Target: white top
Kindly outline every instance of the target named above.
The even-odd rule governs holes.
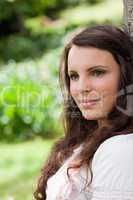
[[[86,182],[85,180],[87,176],[87,169],[89,174],[88,179],[89,181],[90,173],[87,167],[83,166],[79,169],[69,169],[69,173],[71,176],[71,180],[68,179],[67,174],[67,168],[70,162],[78,155],[82,148],[81,144],[76,150],[75,148],[73,155],[65,161],[63,165],[53,176],[48,179],[46,192],[47,196],[46,200],[133,200],[133,133],[126,135],[120,135],[114,136],[104,141],[99,147],[95,153],[92,162],[92,167],[93,177],[91,185],[87,189],[83,190]]]

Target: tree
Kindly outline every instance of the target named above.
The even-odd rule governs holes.
[[[133,0],[123,0],[124,8],[124,27],[125,31],[129,34],[132,40],[133,40]]]
[[[24,20],[24,18],[31,16],[31,17],[43,14],[47,8],[47,7],[51,6],[56,3],[56,0],[27,0],[0,0],[0,35],[12,32],[16,32],[25,33]]]

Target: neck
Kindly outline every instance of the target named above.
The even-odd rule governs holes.
[[[107,119],[99,119],[98,122],[98,127],[101,128],[103,127],[107,127],[109,124]]]

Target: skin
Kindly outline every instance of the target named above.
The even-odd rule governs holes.
[[[107,117],[110,112],[115,105],[117,95],[119,87],[120,75],[120,66],[115,60],[113,56],[110,52],[96,48],[92,47],[81,47],[73,45],[69,52],[68,59],[68,75],[70,79],[70,92],[77,105],[85,118],[89,120],[97,120],[99,127],[104,125],[108,123]],[[90,99],[100,99],[92,106],[84,106],[81,103],[82,100],[87,100]]]

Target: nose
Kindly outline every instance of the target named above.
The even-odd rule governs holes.
[[[89,78],[82,77],[81,79],[80,77],[78,88],[81,93],[89,93],[92,89],[92,85],[91,80],[87,79]]]

